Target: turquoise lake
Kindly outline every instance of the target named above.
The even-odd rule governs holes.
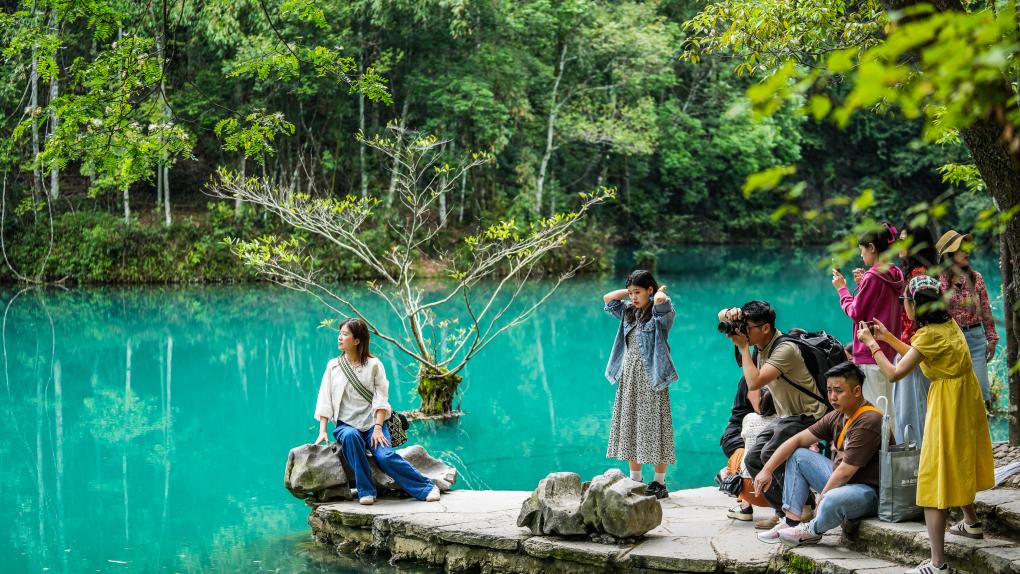
[[[306,506],[282,488],[288,449],[315,439],[314,401],[325,364],[336,352],[336,332],[318,326],[330,313],[312,297],[272,285],[222,287],[87,288],[1,291],[3,360],[0,427],[0,554],[5,572],[393,572],[393,567],[367,558],[329,559],[309,541]],[[457,488],[530,490],[550,471],[574,471],[586,478],[624,464],[604,457],[615,388],[602,376],[617,323],[602,310],[601,294],[623,286],[626,267],[614,274],[578,277],[563,286],[535,316],[495,341],[468,365],[460,404],[467,414],[456,422],[414,424],[409,438],[460,469]],[[725,461],[718,445],[739,376],[730,342],[716,331],[718,309],[764,298],[777,307],[779,328],[825,329],[848,343],[852,326],[841,310],[827,273],[816,266],[823,253],[718,248],[685,250],[661,258],[658,279],[667,285],[679,313],[670,340],[681,380],[670,388],[679,464],[668,468],[669,489],[706,486]],[[391,403],[403,410],[418,406],[408,360],[375,343],[391,382]],[[985,253],[974,260],[994,292],[996,315],[1002,317],[996,258]],[[384,307],[360,284],[341,287],[373,317],[383,317]],[[552,284],[538,281],[522,292],[520,304],[541,299]],[[1003,441],[1006,425],[996,420],[992,435]]]

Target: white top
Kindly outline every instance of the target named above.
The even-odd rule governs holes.
[[[342,421],[361,431],[369,430],[374,424],[374,413],[381,409],[386,411],[386,418],[390,416],[392,409],[388,401],[388,383],[382,363],[377,358],[373,357],[367,360],[362,368],[354,369],[361,383],[373,393],[373,399],[371,405],[350,385],[336,358],[332,359],[328,363],[321,382],[315,409],[315,420],[325,416],[330,421]]]

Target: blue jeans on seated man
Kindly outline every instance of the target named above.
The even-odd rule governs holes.
[[[845,520],[877,515],[878,497],[876,490],[869,485],[852,483],[831,490],[824,496],[808,528],[810,534],[819,535],[838,526]],[[783,495],[783,510],[800,516],[809,493],[809,488],[819,492],[823,490],[833,472],[832,461],[823,455],[804,448],[798,448],[786,463],[786,468]]]
[[[353,427],[344,423],[340,423],[333,429],[333,436],[340,445],[345,458],[354,473],[355,483],[359,497],[376,496],[377,490],[372,478],[366,448],[371,451],[380,469],[394,480],[399,487],[418,500],[425,500],[433,487],[433,482],[422,474],[399,455],[389,446],[371,446],[370,439],[375,427],[365,431],[360,431]],[[384,435],[389,442],[390,435],[386,424],[381,427]]]

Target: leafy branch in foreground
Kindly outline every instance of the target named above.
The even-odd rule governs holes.
[[[574,210],[527,223],[512,220],[502,221],[465,238],[456,254],[437,249],[436,237],[445,229],[452,206],[442,200],[466,173],[492,160],[488,154],[475,153],[456,168],[443,161],[441,140],[432,135],[391,127],[387,135],[359,139],[392,162],[399,206],[387,222],[392,240],[385,250],[376,253],[361,236],[364,225],[376,214],[377,199],[348,196],[342,199],[287,193],[266,179],[246,178],[222,169],[207,190],[214,197],[242,200],[276,215],[295,229],[315,235],[366,264],[380,279],[367,284],[368,290],[381,299],[399,323],[399,329],[388,330],[380,317],[367,317],[346,288],[332,286],[318,279],[314,260],[303,254],[303,243],[297,239],[266,236],[250,240],[231,240],[233,252],[263,276],[290,288],[310,293],[338,315],[362,317],[375,335],[391,344],[417,363],[422,412],[430,415],[450,413],[461,372],[470,360],[501,334],[526,320],[588,261],[581,257],[554,281],[537,302],[525,305],[515,304],[523,288],[541,269],[538,265],[546,255],[564,245],[579,222],[595,206],[615,197],[615,189],[607,188],[580,194],[580,205]],[[426,289],[416,270],[426,258],[439,262],[452,282],[438,290]]]

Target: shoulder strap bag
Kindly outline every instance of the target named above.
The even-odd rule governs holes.
[[[386,422],[390,435],[391,446],[395,448],[407,442],[407,438],[406,431],[409,425],[405,416],[392,410],[389,418]],[[372,405],[373,402],[373,393],[360,380],[349,361],[342,355],[338,362],[348,381],[359,395]]]

